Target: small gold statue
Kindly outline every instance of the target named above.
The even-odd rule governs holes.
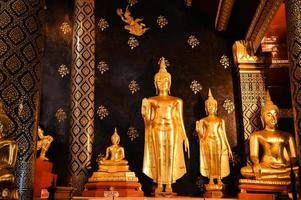
[[[267,90],[266,101],[264,105],[261,110],[261,118],[263,125],[264,129],[256,132],[252,133],[250,137],[250,157],[253,164],[252,166],[246,166],[241,169],[241,174],[245,177],[249,179],[275,181],[290,181],[290,166],[294,164],[296,157],[296,152],[295,143],[293,138],[289,133],[277,130],[277,125],[279,114],[279,109],[272,101],[268,91]],[[293,167],[296,174],[299,167]],[[259,152],[261,148],[262,154],[260,159]]]
[[[185,131],[182,114],[183,107],[183,103],[180,98],[169,96],[169,92],[171,84],[171,75],[167,72],[164,58],[162,56],[160,63],[160,70],[155,76],[154,81],[156,89],[160,95],[143,99],[142,104],[141,111],[145,126],[145,144],[144,151],[143,172],[157,183],[157,187],[155,191],[155,195],[163,192],[163,184],[166,184],[165,192],[172,193],[172,183],[183,176],[186,172],[183,148],[183,142],[185,147],[185,151],[188,151],[188,157],[189,155],[189,142]]]
[[[232,151],[227,139],[224,120],[216,115],[217,107],[217,101],[213,97],[209,88],[208,98],[205,102],[205,109],[208,116],[197,121],[196,122],[196,130],[198,134],[200,146],[200,171],[201,175],[209,178],[209,183],[206,187],[206,190],[222,190],[223,184],[221,181],[222,178],[228,176],[230,172],[229,163],[229,156],[232,160]],[[217,184],[214,183],[214,179],[217,179]]]
[[[37,143],[37,151],[41,150],[40,154],[39,159],[45,160],[49,160],[46,156],[46,152],[47,152],[53,140],[53,137],[49,135],[45,136],[44,133],[44,131],[40,128],[42,127],[38,127],[38,136],[40,140]]]
[[[117,9],[117,15],[121,17],[122,21],[126,22],[129,25],[125,25],[124,28],[129,31],[129,33],[134,35],[139,36],[143,35],[149,28],[145,28],[145,24],[141,22],[144,20],[140,18],[135,19],[131,16],[131,12],[129,10],[127,5],[125,12],[123,13],[122,9],[120,8]]]
[[[17,143],[13,140],[5,138],[4,138],[6,135],[8,131],[10,121],[5,112],[3,106],[3,104],[0,100],[0,198],[7,199],[18,199],[18,192],[15,186],[15,177],[13,173],[16,162],[17,157],[18,147]]]
[[[90,179],[89,177],[89,182],[108,181],[138,181],[138,179],[135,175],[135,173],[130,171],[129,169],[128,162],[125,158],[124,148],[119,145],[120,139],[120,138],[117,132],[117,129],[115,127],[114,133],[111,137],[111,139],[112,145],[107,148],[105,157],[101,159],[98,163],[98,171],[93,173],[92,177]]]

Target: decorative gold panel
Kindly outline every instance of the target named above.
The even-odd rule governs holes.
[[[80,195],[84,185],[88,177],[88,169],[90,166],[90,161],[92,153],[92,147],[94,135],[94,94],[95,72],[95,30],[94,1],[86,0],[76,0],[75,2],[73,43],[72,56],[71,83],[71,122],[69,142],[70,153],[69,172],[71,185],[76,188],[75,193],[76,195]]]
[[[11,126],[9,132],[9,136],[13,138],[17,141],[19,148],[18,157],[16,167],[16,177],[20,195],[20,199],[33,199],[33,187],[34,167],[36,143],[36,136],[40,99],[40,84],[41,60],[43,44],[42,29],[42,25],[44,10],[44,2],[39,0],[9,0],[5,1],[0,1],[0,91],[0,98],[5,105],[7,114],[11,121]]]

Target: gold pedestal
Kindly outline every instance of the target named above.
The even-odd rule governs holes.
[[[224,188],[222,184],[206,184],[205,187],[206,191],[204,195],[204,197],[209,198],[222,198],[224,196],[223,192],[223,188]]]
[[[136,177],[134,172],[126,171],[128,172],[114,172],[108,173],[110,172],[96,171],[98,172],[94,172],[91,178],[88,179],[88,182],[92,182],[109,181],[129,181],[138,182],[138,178]]]
[[[290,181],[273,181],[259,180],[245,179],[239,179],[240,185],[239,184],[240,192],[237,197],[240,199],[248,199],[253,200],[251,199],[262,200],[271,200],[275,199],[276,195],[288,196],[288,192],[290,187]]]
[[[109,165],[103,166],[105,165],[100,165],[99,168],[99,170],[97,171],[102,172],[128,172],[129,170],[129,166],[127,165],[122,166],[118,165],[113,165],[107,166]]]

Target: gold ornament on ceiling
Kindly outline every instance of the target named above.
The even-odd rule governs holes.
[[[129,83],[128,87],[132,94],[133,94],[139,91],[140,89],[140,87],[138,83],[134,80],[133,80]]]
[[[139,42],[138,41],[135,37],[131,36],[128,41],[128,45],[129,45],[131,49],[133,49],[139,46]]]
[[[191,7],[192,5],[192,0],[184,0],[185,3],[187,7]]]
[[[65,35],[71,33],[72,30],[71,27],[68,22],[63,22],[60,27],[60,29],[63,33]]]
[[[233,112],[233,111],[235,108],[234,104],[231,100],[227,99],[225,101],[224,99],[223,108],[227,111],[228,115],[229,113]]]
[[[105,106],[101,105],[100,105],[97,110],[97,113],[101,120],[105,118],[109,115],[109,111],[108,110]]]
[[[129,127],[128,132],[127,130],[127,134],[130,140],[132,141],[138,137],[139,137],[139,134],[136,128],[134,127]]]
[[[70,73],[69,68],[65,65],[63,64],[59,66],[58,71],[59,75],[63,78],[63,77],[68,75]]]
[[[128,4],[131,6],[132,6],[138,3],[138,0],[127,0]]]
[[[168,21],[164,16],[160,15],[159,17],[158,15],[157,22],[157,23],[161,29],[162,28],[166,26],[167,24],[168,26]]]
[[[106,62],[102,61],[100,61],[97,67],[101,74],[102,74],[109,70],[109,66]]]
[[[99,28],[103,31],[109,27],[109,24],[106,19],[102,18],[101,17],[98,23]]]
[[[187,41],[187,42],[191,47],[192,48],[193,48],[199,45],[200,42],[199,41],[194,35],[191,35],[191,37],[190,35]]]
[[[67,115],[65,111],[61,108],[59,108],[56,112],[56,114],[55,115],[58,122],[59,123],[60,123],[64,122],[67,117]]]
[[[193,80],[190,85],[191,90],[195,93],[193,94],[196,94],[202,90],[203,88],[199,82],[195,80]]]
[[[226,55],[222,55],[220,59],[220,63],[226,70],[230,65],[230,60]]]
[[[142,23],[143,19],[142,18],[138,18],[134,19],[131,15],[131,13],[128,9],[128,6],[127,6],[125,11],[123,14],[123,10],[120,8],[117,9],[117,15],[121,17],[122,21],[123,21],[129,25],[125,25],[124,28],[129,31],[129,33],[136,36],[140,36],[144,34],[149,28],[146,28],[144,23]]]

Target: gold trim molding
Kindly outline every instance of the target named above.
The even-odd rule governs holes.
[[[215,21],[215,29],[218,31],[224,31],[227,29],[230,16],[231,16],[233,6],[235,2],[235,0],[219,0],[219,4],[217,13]]]
[[[268,28],[279,8],[283,0],[262,0],[257,8],[257,9],[253,18],[250,26],[247,32],[245,39],[246,41],[250,41],[252,44],[252,48],[255,52],[259,46]]]

